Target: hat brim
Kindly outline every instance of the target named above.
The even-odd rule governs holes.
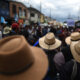
[[[53,45],[49,45],[44,42],[45,37],[43,37],[39,39],[39,43],[40,47],[44,48],[42,49],[53,50],[61,46],[61,41],[57,39],[55,39],[55,43]]]
[[[69,45],[70,45],[71,41],[71,37],[67,37],[65,40],[66,44]]]
[[[10,33],[11,29],[12,28],[6,27],[5,26],[3,33],[3,34],[7,34]],[[6,31],[5,33],[5,29],[8,29],[7,33]]]
[[[9,34],[10,32],[9,31],[7,32],[4,31],[3,34]]]
[[[80,55],[78,55],[78,53],[76,51],[74,46],[79,42],[77,41],[75,42],[71,42],[70,49],[71,47],[71,52],[73,56],[73,57],[76,61],[80,63]]]
[[[27,70],[21,73],[13,75],[4,75],[0,74],[0,80],[42,80],[45,76],[47,72],[48,68],[48,62],[47,57],[44,52],[44,51],[41,50],[41,49],[34,47],[30,47],[33,53],[33,55],[35,59],[35,61],[31,67]]]

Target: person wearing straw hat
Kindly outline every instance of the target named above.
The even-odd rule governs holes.
[[[79,41],[71,42],[70,48],[73,56],[74,60],[72,60],[67,63],[66,64],[61,70],[61,80],[80,80],[80,59],[79,55],[80,51],[80,39]],[[64,76],[63,77],[63,75],[64,75]]]
[[[66,63],[67,62],[71,60],[72,58],[73,60],[73,57],[71,53],[70,47],[70,43],[76,41],[80,40],[80,33],[78,32],[74,32],[72,33],[71,34],[71,35],[65,39],[65,41],[67,45],[68,46],[66,46],[61,50],[65,58]],[[67,56],[68,56],[68,57],[67,58]]]
[[[39,48],[30,46],[27,42],[25,38],[23,36],[19,36],[15,35],[17,36],[12,36],[4,38],[5,39],[0,40],[0,80],[43,80],[43,79],[45,76],[47,72],[48,68],[48,62],[47,57],[43,50],[42,50]]]
[[[39,39],[39,44],[41,48],[48,50],[53,50],[61,46],[61,41],[55,38],[54,34],[51,32],[47,33],[46,35]]]
[[[71,52],[73,56],[74,59],[66,63],[67,64],[63,67],[62,68],[60,73],[61,79],[62,80],[80,80],[80,40],[78,41],[71,42],[70,46]],[[63,77],[63,75],[64,75],[64,76]]]
[[[55,37],[53,33],[51,32],[47,33],[46,35],[39,39],[39,44],[41,48],[45,51],[48,56],[49,62],[49,70],[50,68],[49,74],[52,79],[54,78],[55,75],[56,77],[56,68],[54,64],[55,62],[54,63],[53,59],[55,55],[58,51],[58,49],[61,45],[61,41],[56,38]],[[64,54],[60,53],[61,57],[63,57],[63,55]],[[56,58],[57,58],[57,57],[56,56]]]

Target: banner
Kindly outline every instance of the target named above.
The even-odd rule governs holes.
[[[67,23],[68,27],[74,27],[75,25],[75,21],[70,19],[66,21],[68,22]]]

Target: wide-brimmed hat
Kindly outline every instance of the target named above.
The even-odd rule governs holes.
[[[61,46],[61,41],[55,38],[54,34],[50,32],[43,37],[39,39],[39,43],[40,47],[44,48],[42,49],[53,50]]]
[[[4,28],[3,34],[6,34],[10,33],[11,29],[11,28],[7,26],[7,27]]]
[[[80,39],[79,41],[73,42],[72,41],[70,46],[73,57],[76,61],[80,63]]]
[[[71,45],[69,44],[73,41],[77,41],[80,40],[80,33],[78,32],[73,32],[75,33],[71,33],[71,35],[65,39],[66,44],[69,45]]]
[[[48,69],[48,62],[47,57],[43,50],[42,50],[39,48],[30,46],[27,42],[25,38],[22,36],[13,36],[11,37],[7,37],[1,40],[0,41],[0,80],[42,80],[46,74]]]

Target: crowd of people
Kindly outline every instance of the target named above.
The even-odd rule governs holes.
[[[63,28],[61,25],[59,28],[53,26],[46,26],[42,27],[42,26],[36,24],[32,25],[27,25],[23,26],[23,23],[19,24],[15,22],[12,25],[8,26],[6,24],[0,25],[0,62],[0,79],[3,80],[79,80],[80,78],[80,29],[78,28],[71,27],[67,28],[68,27]],[[37,41],[37,43],[34,47],[34,45]]]

